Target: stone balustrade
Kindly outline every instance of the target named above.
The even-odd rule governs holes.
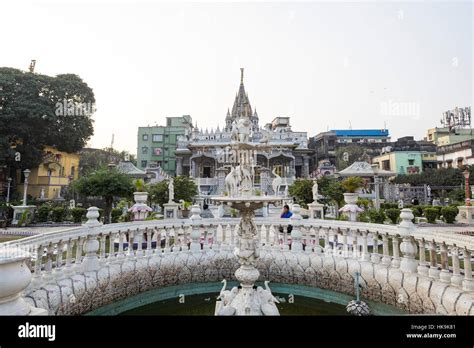
[[[401,216],[402,222],[398,225],[384,225],[343,221],[302,219],[297,206],[291,219],[255,218],[258,231],[257,238],[262,249],[261,272],[263,278],[275,281],[304,282],[345,292],[353,292],[353,278],[356,271],[361,273],[361,280],[369,297],[378,301],[400,306],[415,313],[474,314],[474,285],[471,254],[474,249],[474,237],[416,228],[411,221],[413,215],[409,209],[403,209]],[[50,314],[77,312],[59,312],[61,302],[46,305],[37,299],[39,292],[58,287],[59,282],[74,282],[75,276],[85,280],[81,286],[72,286],[76,291],[99,286],[101,274],[106,273],[109,279],[115,274],[133,272],[140,263],[144,265],[142,271],[148,274],[158,271],[154,268],[159,259],[163,268],[166,260],[205,258],[211,263],[208,270],[218,266],[221,259],[234,259],[232,252],[237,236],[239,218],[202,219],[199,215],[199,206],[192,206],[191,218],[186,220],[160,220],[100,225],[89,221],[87,225],[73,229],[48,233],[0,244],[1,248],[16,248],[32,255],[29,262],[33,278],[24,292],[31,305],[49,310]],[[94,274],[94,281],[87,282],[87,274]],[[284,272],[294,274],[289,278],[281,278]],[[215,281],[223,274],[215,271]],[[0,273],[6,269],[4,262],[0,267]],[[233,273],[229,270],[226,274],[231,278]],[[292,232],[287,234],[289,224]],[[302,273],[302,278],[295,276]]]

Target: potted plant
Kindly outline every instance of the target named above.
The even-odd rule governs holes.
[[[182,208],[181,213],[183,218],[188,218],[189,216],[189,212],[190,212],[189,208],[192,206],[192,202],[186,201],[184,201],[182,205]]]
[[[345,179],[344,179],[341,184],[342,188],[346,191],[344,194],[344,199],[347,204],[351,204],[356,205],[357,203],[358,198],[358,194],[356,191],[361,187],[362,187],[363,182],[362,178],[358,177],[349,177]]]
[[[136,191],[134,193],[134,200],[136,203],[145,204],[147,201],[148,196],[148,192],[145,191],[145,185],[143,180],[141,179],[136,179],[134,183]]]

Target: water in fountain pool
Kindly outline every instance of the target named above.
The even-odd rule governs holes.
[[[214,314],[216,300],[218,293],[206,293],[208,294],[186,295],[184,302],[178,298],[169,299],[155,302],[121,313],[121,315],[206,315],[213,316]],[[287,294],[280,294],[276,293],[275,295],[281,302],[277,305],[280,315],[349,315],[346,310],[344,305],[328,302],[318,299],[300,296],[293,296],[293,303]]]

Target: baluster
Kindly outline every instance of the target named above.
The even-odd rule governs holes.
[[[262,246],[262,244],[267,244],[267,238],[266,240],[267,234],[267,230],[264,224],[263,223],[260,227],[260,233],[258,234],[259,240],[259,245]],[[262,243],[262,241],[263,240],[266,242]],[[265,237],[262,237],[263,236]]]
[[[358,239],[359,231],[355,229],[353,230],[352,231],[352,258],[353,258],[357,259],[359,256]]]
[[[47,247],[46,250],[46,261],[44,267],[44,273],[43,278],[48,281],[52,279],[53,258],[54,249],[54,245],[50,242]]]
[[[400,255],[399,242],[398,235],[393,235],[392,238],[393,253],[392,264],[391,264],[393,268],[399,268],[400,264]]]
[[[380,255],[378,249],[378,239],[379,237],[378,232],[374,232],[373,234],[372,232],[372,243],[373,247],[372,251],[371,260],[373,263],[379,263],[380,261]]]
[[[66,243],[67,243],[66,262],[66,268],[65,272],[68,273],[70,273],[72,266],[72,255],[73,245],[74,241],[70,238],[69,239]]]
[[[367,242],[368,236],[368,231],[362,231],[362,251],[361,260],[364,261],[370,261],[370,256],[368,250],[368,240]]]
[[[389,252],[389,242],[388,233],[384,233],[382,236],[383,246],[383,254],[382,263],[387,266],[391,264],[391,258]]]
[[[283,227],[283,239],[282,250],[289,250],[288,237],[288,225],[287,225]]]
[[[233,234],[238,233],[239,224],[238,226],[237,224],[234,229],[231,229],[231,245],[234,246],[235,244],[235,235]]]
[[[419,264],[417,268],[419,274],[424,276],[428,276],[429,274],[429,263],[426,262],[426,256],[425,241],[423,237],[419,242]]]
[[[62,240],[58,242],[57,246],[57,250],[55,266],[54,273],[55,278],[57,278],[63,276],[62,267],[63,252],[64,247],[64,243]]]
[[[121,258],[125,257],[124,252],[124,245],[123,241],[125,236],[124,237],[124,233],[119,230],[118,232],[119,244],[118,248],[117,259],[121,259]]]
[[[209,229],[207,229],[203,228],[203,250],[208,250],[210,249],[209,242]]]
[[[128,229],[128,244],[127,257],[132,258],[130,257],[134,257],[134,253],[133,249],[134,245],[134,233],[132,230]]]
[[[180,250],[176,250],[177,246],[176,236],[176,232],[173,225],[172,227],[168,229],[169,243],[171,253],[172,252],[178,251]]]
[[[77,268],[81,267],[82,256],[83,250],[83,241],[84,243],[83,237],[79,237],[77,240],[76,248],[75,263],[75,267]]]
[[[33,285],[38,285],[42,280],[42,260],[44,251],[44,247],[40,244],[40,245],[36,246],[35,250],[36,258],[34,268],[34,272],[32,282]]]
[[[455,243],[451,250],[452,261],[453,269],[453,274],[451,278],[451,283],[456,286],[462,286],[462,282],[463,278],[460,273],[459,251],[459,250]]]
[[[311,234],[311,230],[305,226],[306,227],[301,226],[302,231],[303,230],[305,241],[305,253],[312,253],[313,249],[312,239]]]
[[[107,235],[104,233],[103,232],[100,236],[100,262],[103,263],[106,261],[106,241]]]
[[[464,279],[462,285],[463,283],[463,290],[469,291],[473,291],[474,289],[474,281],[472,275],[471,254],[471,252],[465,248],[463,251],[464,257]]]
[[[136,254],[135,252],[136,257],[142,257],[143,255],[142,245],[143,239],[143,231],[139,230],[139,228],[137,228],[135,233],[134,236],[134,240],[133,238],[134,243],[133,243],[134,245],[136,240],[137,245],[137,249]]]
[[[438,279],[439,278],[439,274],[440,272],[437,265],[437,261],[436,246],[434,240],[429,242],[430,257],[430,261],[429,276],[434,279]]]
[[[321,255],[323,252],[323,250],[320,245],[320,227],[315,227],[317,228],[312,228],[312,232],[313,231],[315,236],[314,247],[314,251],[317,255]]]
[[[324,254],[325,252],[326,256],[330,256],[332,252],[332,249],[329,240],[330,234],[330,230],[329,228],[325,228],[323,229],[324,237]]]
[[[152,230],[147,227],[146,226],[145,231],[146,237],[147,239],[146,256],[150,256],[153,255],[152,242],[152,237],[153,233]]]
[[[272,248],[276,250],[280,248],[279,233],[280,232],[276,230],[274,225],[271,225],[270,228],[270,232],[272,233],[274,242],[273,243]]]
[[[165,237],[165,244],[163,252],[165,253],[169,253],[170,251],[170,239],[169,232],[170,232],[168,228],[166,228],[164,229]]]
[[[191,235],[193,230],[191,225],[187,228],[186,239],[186,245],[188,246],[188,250],[190,250],[191,242],[192,240]]]
[[[109,253],[107,259],[108,262],[112,262],[114,260],[115,256],[115,241],[118,237],[119,234],[117,233],[110,233],[109,236]]]
[[[223,228],[221,224],[219,224],[216,229],[216,238],[213,247],[216,246],[220,247],[221,246],[224,244],[225,236]]]
[[[348,237],[348,232],[351,230],[348,228],[342,230],[342,245],[343,243],[342,249],[343,247],[342,257],[346,258],[349,256]]]
[[[441,262],[441,268],[440,279],[442,282],[449,283],[451,282],[451,274],[449,270],[448,256],[447,247],[444,241],[440,246]]]

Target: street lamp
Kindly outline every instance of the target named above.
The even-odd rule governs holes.
[[[470,202],[469,178],[470,174],[469,170],[465,169],[463,173],[463,175],[465,179],[465,196],[466,206],[470,206],[471,205]]]
[[[7,204],[9,203],[10,195],[10,189],[12,178],[10,177],[6,180],[8,181],[7,192],[6,202]]]
[[[24,181],[24,191],[23,202],[23,206],[26,206],[27,204],[27,195],[28,179],[30,172],[30,170],[28,169],[26,169],[23,171],[25,180]]]

